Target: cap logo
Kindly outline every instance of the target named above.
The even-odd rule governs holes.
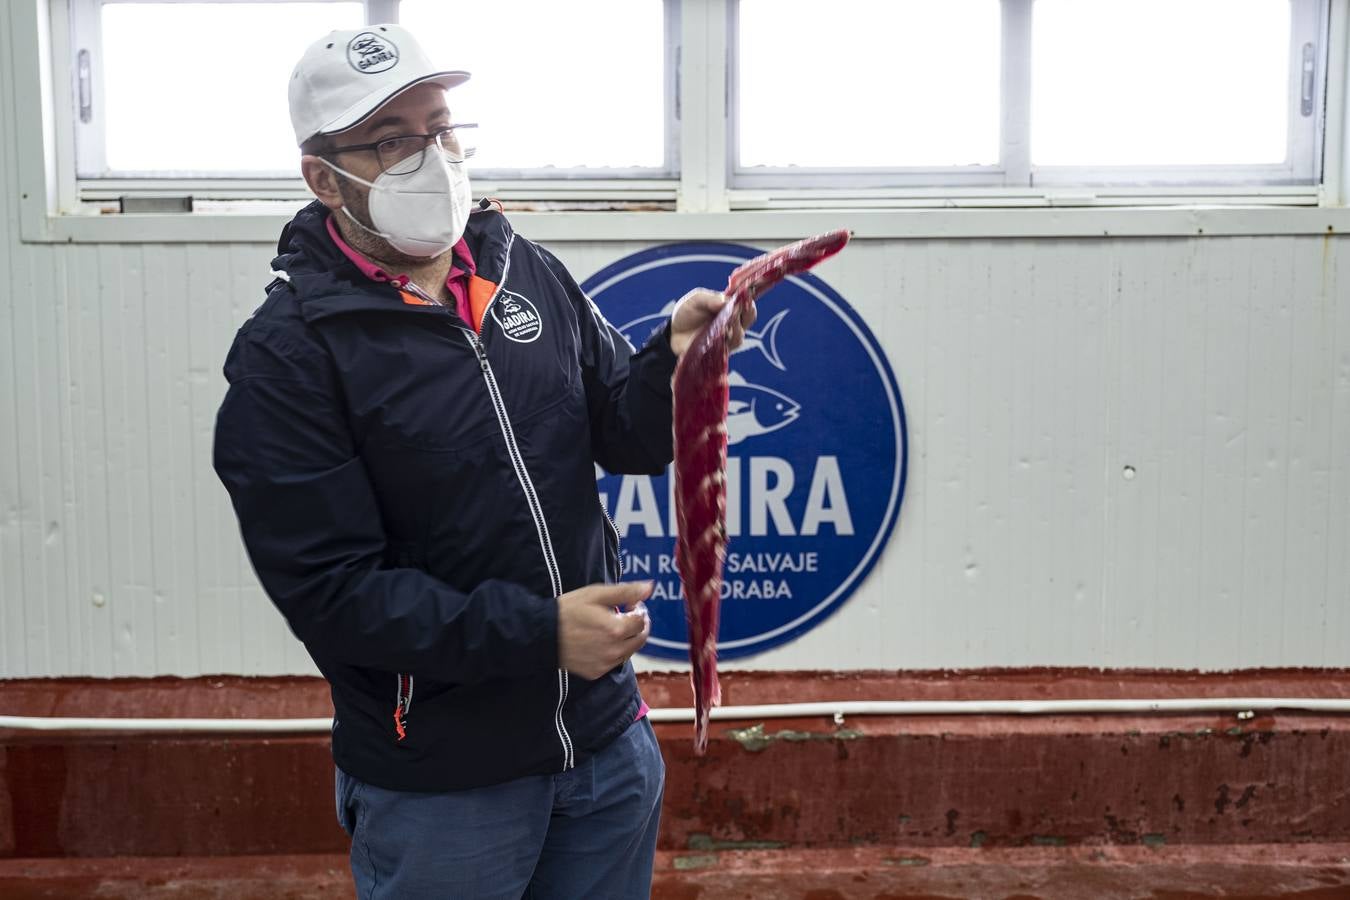
[[[354,37],[347,46],[347,58],[352,67],[362,73],[378,73],[394,67],[399,59],[397,47],[389,40],[371,32],[362,32]]]

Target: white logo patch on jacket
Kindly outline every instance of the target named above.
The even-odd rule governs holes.
[[[530,343],[537,339],[542,332],[542,321],[534,304],[524,296],[510,291],[502,291],[492,308],[492,314],[497,323],[508,338],[519,343]]]

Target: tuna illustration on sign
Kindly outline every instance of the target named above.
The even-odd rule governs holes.
[[[788,313],[789,309],[783,309],[770,318],[767,322],[759,331],[747,330],[742,343],[732,354],[734,355],[751,350],[759,350],[772,365],[782,371],[787,371],[779,356],[776,345],[776,334],[781,323]]]
[[[782,429],[799,417],[801,406],[789,396],[766,386],[750,383],[733,368],[729,378],[730,385],[727,424],[729,445],[735,445],[747,439]],[[773,315],[761,329],[746,331],[743,343],[731,356],[757,349],[771,365],[781,371],[788,371],[777,349],[777,331],[790,310],[782,309]],[[617,329],[635,346],[641,346],[652,331],[668,320],[674,309],[675,300],[664,306],[660,312],[633,320]]]
[[[729,378],[729,397],[727,423],[729,445],[734,445],[745,439],[772,432],[787,426],[797,419],[801,406],[784,394],[766,387],[748,383],[741,375],[733,370]]]
[[[787,370],[780,357],[776,343],[778,329],[790,310],[784,309],[774,314],[759,330],[747,330],[741,345],[733,351],[732,356],[754,350],[759,351],[775,367],[781,371]],[[666,322],[673,312],[676,301],[670,301],[657,313],[633,320],[618,329],[635,348],[642,346],[651,333]]]

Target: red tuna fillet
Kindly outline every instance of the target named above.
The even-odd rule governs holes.
[[[676,560],[684,590],[696,711],[695,754],[706,752],[710,708],[721,703],[716,667],[716,652],[723,567],[726,555],[726,461],[728,441],[729,360],[728,337],[731,321],[759,296],[785,278],[807,270],[842,249],[851,235],[845,229],[799,241],[751,260],[738,267],[729,278],[724,309],[696,335],[680,359],[674,375],[674,467],[677,532]]]

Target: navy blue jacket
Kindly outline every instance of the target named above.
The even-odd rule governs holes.
[[[634,720],[640,701],[629,663],[590,683],[558,668],[556,596],[589,583],[615,581],[619,575],[618,536],[597,497],[595,463],[612,472],[659,474],[672,458],[670,381],[676,361],[663,328],[638,353],[605,321],[555,256],[513,233],[504,215],[486,208],[473,213],[465,236],[482,277],[498,284],[478,335],[448,307],[407,303],[395,286],[368,280],[335,246],[325,230],[326,208],[315,201],[283,230],[266,301],[239,330],[224,367],[229,386],[216,426],[215,466],[232,499],[251,561],[263,586],[332,686],[334,761],[357,779],[394,790],[453,790],[565,770],[606,745]]]

